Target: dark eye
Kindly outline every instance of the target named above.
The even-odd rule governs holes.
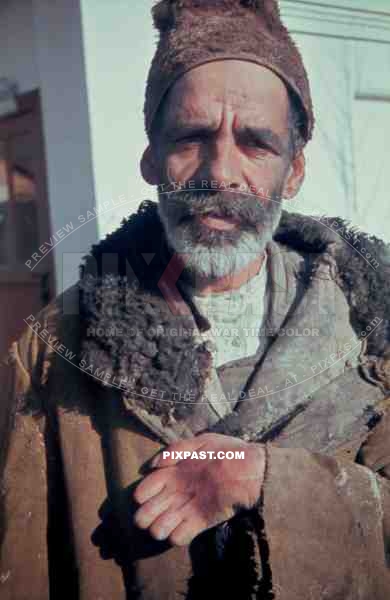
[[[253,154],[261,156],[265,156],[271,153],[272,151],[261,142],[259,142],[254,140],[253,141],[249,141],[244,145],[250,150],[251,154]]]
[[[244,145],[248,154],[255,158],[260,159],[264,159],[272,156],[276,154],[275,150],[268,145],[262,140],[258,140],[255,138],[249,139],[244,142]]]
[[[249,147],[252,147],[260,150],[264,150],[268,151],[269,149],[264,143],[263,141],[253,138],[245,141],[245,145]]]
[[[199,134],[192,134],[177,138],[174,143],[181,144],[185,144],[198,143],[202,141],[203,137]]]

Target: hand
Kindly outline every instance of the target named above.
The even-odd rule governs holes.
[[[239,509],[251,509],[259,499],[264,476],[265,462],[264,447],[256,443],[250,443],[228,436],[210,433],[171,444],[163,450],[176,453],[165,459],[161,451],[152,461],[152,465],[155,469],[140,482],[135,491],[134,498],[140,505],[134,516],[136,525],[143,529],[149,529],[150,534],[157,540],[169,539],[172,544],[181,546],[189,544],[201,532],[233,517]],[[215,452],[212,459],[208,453],[206,459],[177,457],[176,452]],[[231,459],[216,457],[218,452],[238,451],[243,452],[244,459],[235,458]]]

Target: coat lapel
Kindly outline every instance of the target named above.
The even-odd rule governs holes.
[[[264,437],[288,422],[306,407],[314,393],[343,372],[347,360],[361,351],[350,321],[350,310],[345,289],[346,267],[340,256],[340,244],[335,242],[334,236],[321,238],[321,224],[309,228],[284,215],[281,227],[270,246],[270,284],[268,288],[268,320],[265,327],[271,331],[263,339],[255,358],[237,365],[227,365],[217,371],[213,368],[211,352],[200,334],[201,324],[192,304],[185,294],[177,296],[176,281],[171,282],[176,301],[174,315],[169,302],[160,282],[171,260],[154,204],[150,203],[126,223],[121,230],[100,245],[87,260],[81,283],[83,327],[81,358],[85,369],[103,386],[111,386],[119,390],[126,409],[140,420],[166,443],[213,428],[246,438]],[[307,336],[281,335],[287,329],[313,332]],[[120,257],[115,271],[106,255],[117,252]],[[341,349],[349,355],[346,360],[333,359]],[[301,248],[297,251],[285,244],[286,239]],[[245,385],[247,397],[239,397]],[[348,340],[354,349],[345,350]],[[355,329],[360,320],[354,315]],[[145,264],[144,254],[148,253],[148,265]],[[235,410],[235,400],[241,400]]]
[[[212,362],[212,357],[207,344],[200,336],[201,319],[191,308],[191,302],[179,290],[169,273],[173,258],[167,249],[154,204],[126,230],[126,236],[122,236],[111,245],[101,247],[87,260],[80,285],[82,320],[83,325],[80,358],[83,369],[95,383],[119,391],[126,409],[140,420],[166,443],[209,429],[226,414],[231,406],[220,401],[223,391]],[[147,253],[148,265],[144,260]]]
[[[273,440],[277,445],[303,447],[316,451],[334,453],[347,446],[357,451],[373,423],[377,421],[388,403],[383,402],[383,392],[377,387],[363,381],[358,371],[363,346],[349,321],[349,307],[343,293],[335,281],[337,277],[337,266],[331,254],[324,253],[304,270],[301,259],[289,252],[281,252],[274,243],[270,252],[270,283],[269,287],[270,307],[267,327],[276,337],[267,339],[268,351],[259,355],[257,365],[252,361],[253,371],[245,386],[241,386],[241,399],[234,412],[218,423],[214,430],[250,440],[266,441]],[[240,382],[239,365],[225,366],[225,393],[230,393],[226,378],[236,385]]]

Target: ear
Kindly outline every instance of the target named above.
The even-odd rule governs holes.
[[[153,185],[159,185],[159,180],[158,171],[152,149],[149,145],[144,152],[141,160],[140,165],[141,173],[143,178],[148,184]]]
[[[283,189],[283,198],[288,199],[294,198],[299,191],[304,180],[305,174],[305,159],[302,149],[295,157],[289,167],[288,173]]]

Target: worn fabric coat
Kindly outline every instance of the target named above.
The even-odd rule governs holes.
[[[296,215],[285,215],[269,248],[268,321],[256,355],[215,368],[203,334],[208,322],[176,287],[175,263],[166,247],[154,204],[147,203],[114,234],[95,247],[85,263],[80,283],[67,291],[39,315],[26,318],[26,332],[13,347],[2,370],[1,439],[1,520],[0,597],[5,600],[74,598],[79,600],[213,598],[299,600],[313,599],[384,600],[390,597],[390,485],[389,342],[388,249],[383,245],[351,231],[340,220],[318,221]],[[202,533],[189,547],[179,548],[155,541],[134,526],[132,490],[145,472],[145,463],[166,443],[210,429],[266,445],[267,465],[261,500],[253,510],[242,512],[226,523]],[[377,259],[376,269],[366,259],[368,252]]]

